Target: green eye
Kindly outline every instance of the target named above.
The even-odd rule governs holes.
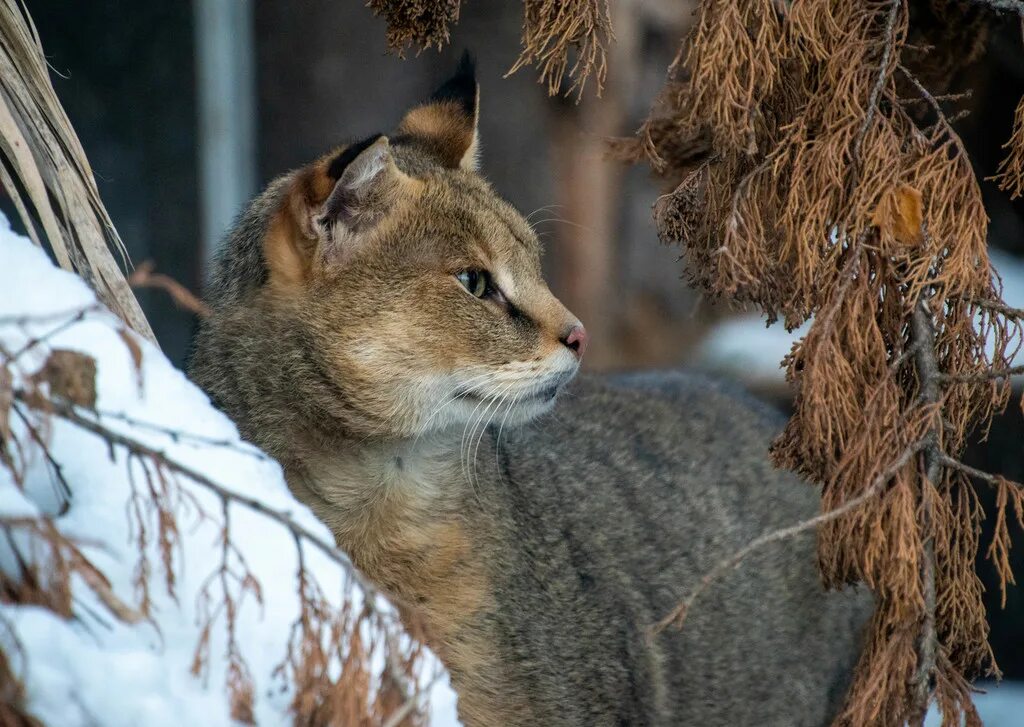
[[[482,298],[486,296],[490,287],[489,275],[485,271],[469,270],[460,273],[456,276],[461,284],[474,296],[478,298]]]

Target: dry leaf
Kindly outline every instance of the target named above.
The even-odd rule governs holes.
[[[51,396],[63,399],[75,405],[94,409],[96,404],[96,361],[91,357],[76,351],[55,348],[51,353],[41,369],[30,377],[34,383],[46,382],[49,386]]]
[[[923,240],[923,206],[921,192],[908,185],[901,185],[885,195],[872,216],[872,224],[878,227],[883,237],[894,239],[902,245],[910,247],[919,245]]]

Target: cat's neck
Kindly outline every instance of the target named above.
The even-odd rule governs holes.
[[[405,592],[408,585],[399,582],[403,576],[384,572],[386,562],[394,562],[396,556],[433,548],[439,524],[450,523],[464,507],[468,488],[462,460],[462,442],[458,432],[444,432],[427,436],[407,439],[350,439],[306,457],[301,466],[289,472],[289,481],[298,496],[312,506],[317,515],[330,527],[341,547],[373,578],[390,588]]]
[[[289,471],[289,481],[300,500],[306,502],[333,531],[340,547],[350,555],[357,566],[392,597],[410,628],[422,632],[449,669],[460,696],[460,714],[478,724],[534,724],[529,701],[507,683],[506,665],[494,648],[491,615],[497,609],[489,567],[493,553],[480,538],[481,533],[495,530],[488,509],[482,504],[466,472],[482,477],[493,476],[493,469],[484,466],[494,456],[488,432],[478,433],[482,443],[478,450],[475,437],[468,455],[462,430],[433,437],[390,442],[352,441],[307,463],[301,476]],[[460,689],[473,683],[484,687]]]

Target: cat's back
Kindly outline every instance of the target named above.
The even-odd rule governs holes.
[[[674,373],[614,379],[583,378],[566,392],[551,414],[514,432],[503,432],[484,500],[494,504],[495,516],[485,537],[504,554],[493,575],[502,606],[496,620],[506,650],[544,718],[558,724],[826,725],[843,693],[867,610],[863,595],[825,593],[818,582],[812,533],[761,549],[714,584],[695,604],[682,631],[667,630],[651,640],[647,631],[693,589],[708,570],[761,533],[813,516],[819,507],[815,488],[769,463],[768,445],[782,423],[780,415],[753,399],[704,378]],[[554,715],[574,715],[565,722]]]

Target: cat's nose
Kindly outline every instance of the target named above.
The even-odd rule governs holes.
[[[581,359],[587,347],[588,341],[588,335],[583,325],[577,322],[560,341],[573,352],[577,359]]]

